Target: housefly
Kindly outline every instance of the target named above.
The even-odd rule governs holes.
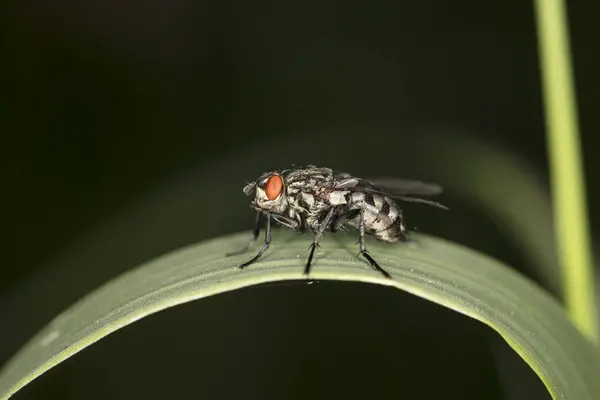
[[[394,199],[409,202],[418,202],[445,209],[448,209],[439,203],[415,196],[429,196],[441,193],[442,189],[439,185],[415,181],[390,178],[371,180],[362,179],[346,173],[337,173],[330,169],[310,165],[305,167],[273,171],[262,174],[259,178],[245,186],[243,190],[246,195],[254,195],[250,205],[257,212],[251,241],[241,250],[227,254],[230,256],[245,253],[256,243],[260,233],[260,216],[266,216],[266,228],[263,246],[253,258],[238,266],[242,269],[256,262],[271,245],[271,220],[286,228],[301,232],[312,231],[313,238],[304,272],[309,274],[315,250],[319,245],[319,241],[325,232],[336,232],[346,225],[358,229],[360,252],[372,267],[389,279],[391,275],[378,264],[367,250],[365,244],[365,235],[370,235],[383,242],[404,242],[408,240],[406,228],[402,211]]]

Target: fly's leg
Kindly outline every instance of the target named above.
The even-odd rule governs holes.
[[[226,254],[226,257],[238,255],[242,254],[250,250],[255,244],[257,240],[260,233],[260,220],[261,212],[257,212],[254,226],[253,231],[253,236],[249,243],[244,247],[240,250],[229,253]]]
[[[298,221],[292,219],[284,216],[276,214],[272,214],[272,218],[278,223],[283,226],[294,230],[298,230],[300,226],[298,222]]]
[[[256,262],[269,247],[271,243],[271,232],[270,225],[271,217],[270,213],[267,213],[267,220],[265,232],[265,240],[263,246],[256,256],[250,260],[240,265],[239,268],[242,269]]]
[[[310,247],[310,251],[307,263],[305,267],[304,274],[308,275],[310,271],[311,265],[315,250],[319,245],[320,239],[327,227],[333,215],[335,208],[331,208],[323,221],[319,226],[318,230],[315,233],[313,240],[313,242]]]
[[[360,210],[361,209],[353,209],[342,215],[333,221],[331,225],[331,230],[332,232],[336,232],[345,224],[349,221],[354,219],[359,214]]]
[[[391,278],[390,274],[377,264],[377,263],[367,251],[365,244],[365,228],[364,211],[360,213],[360,221],[359,225],[360,237],[359,241],[360,245],[360,252],[369,262],[371,266],[381,273],[387,278]]]

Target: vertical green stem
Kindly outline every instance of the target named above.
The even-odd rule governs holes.
[[[590,245],[588,221],[585,197],[585,192],[575,99],[571,67],[571,62],[565,5],[563,0],[536,0],[538,36],[544,95],[550,168],[559,258],[563,273],[564,290],[566,307],[573,321],[581,331],[593,340],[597,341],[596,311],[595,313],[593,267]]]

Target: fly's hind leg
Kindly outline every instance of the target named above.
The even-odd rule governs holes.
[[[360,214],[359,228],[360,236],[359,240],[360,248],[360,253],[367,259],[371,266],[381,273],[385,277],[391,279],[391,275],[381,267],[377,263],[368,252],[365,245],[365,224],[364,211],[361,211]]]

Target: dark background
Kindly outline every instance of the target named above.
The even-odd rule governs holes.
[[[303,1],[246,3],[226,1],[49,1],[42,2],[10,1],[3,5],[4,18],[0,28],[4,42],[0,163],[2,226],[0,312],[7,323],[0,348],[0,364],[60,310],[109,278],[163,252],[206,238],[249,228],[253,217],[240,188],[266,169],[313,162],[367,175],[382,174],[421,179],[437,179],[436,170],[456,168],[455,175],[471,175],[479,167],[461,165],[462,155],[436,147],[440,135],[461,149],[462,141],[475,141],[524,161],[543,187],[547,182],[545,134],[532,2],[332,2]],[[356,359],[361,366],[371,354],[409,382],[439,383],[460,398],[501,398],[503,373],[493,374],[502,359],[488,349],[492,334],[472,321],[406,295],[379,293],[366,287],[322,283],[313,296],[331,301],[332,313],[344,316],[351,307],[358,307],[357,316],[324,321],[317,316],[308,322],[286,321],[288,327],[322,327],[321,333],[370,325],[360,319],[370,311],[352,298],[365,297],[399,310],[411,305],[410,329],[397,320],[389,327],[386,338],[404,338],[409,345],[388,353],[371,349]],[[24,391],[19,398],[83,398],[80,389],[92,387],[100,399],[126,392],[129,399],[157,378],[119,380],[114,377],[148,363],[139,356],[158,349],[168,324],[177,324],[174,331],[200,360],[182,357],[187,372],[213,366],[188,331],[209,338],[229,329],[250,330],[251,339],[265,336],[251,319],[233,328],[235,316],[255,313],[261,327],[282,325],[277,313],[260,312],[275,298],[305,299],[305,287],[251,289],[180,307],[140,322],[77,356]],[[412,227],[453,240],[493,255],[544,285],[527,258],[506,232],[459,186],[450,188],[443,200],[453,208],[451,214],[411,207]],[[600,191],[595,181],[598,169],[598,86],[597,5],[575,0],[569,7],[589,205],[598,204]],[[237,370],[251,359],[260,364],[261,354],[246,354],[242,361],[225,349],[219,359],[231,359],[232,366],[221,367],[226,380],[246,374]],[[171,390],[177,379],[162,367],[179,360],[162,348],[149,375],[160,373]],[[279,369],[313,382],[313,395],[332,389],[329,383],[284,363]],[[233,316],[210,334],[195,317],[208,311]],[[310,357],[301,351],[302,362],[342,351],[318,335]],[[418,349],[431,349],[430,369],[415,366]],[[590,206],[592,228],[598,227],[600,213]],[[235,307],[253,298],[257,307],[243,311]],[[123,356],[122,351],[137,342],[140,352]],[[486,369],[487,385],[472,385]],[[456,325],[454,334],[440,335],[440,328]],[[177,395],[194,398],[188,384]],[[94,365],[119,364],[112,369],[93,370]],[[310,316],[311,304],[294,307]],[[402,357],[402,350],[412,347],[413,357]],[[269,342],[262,340],[261,352],[270,351]],[[372,325],[386,322],[383,312]],[[378,379],[371,373],[366,381],[370,385]],[[145,394],[162,392],[152,386]],[[448,349],[463,349],[459,357]],[[284,348],[298,352],[296,343]]]

